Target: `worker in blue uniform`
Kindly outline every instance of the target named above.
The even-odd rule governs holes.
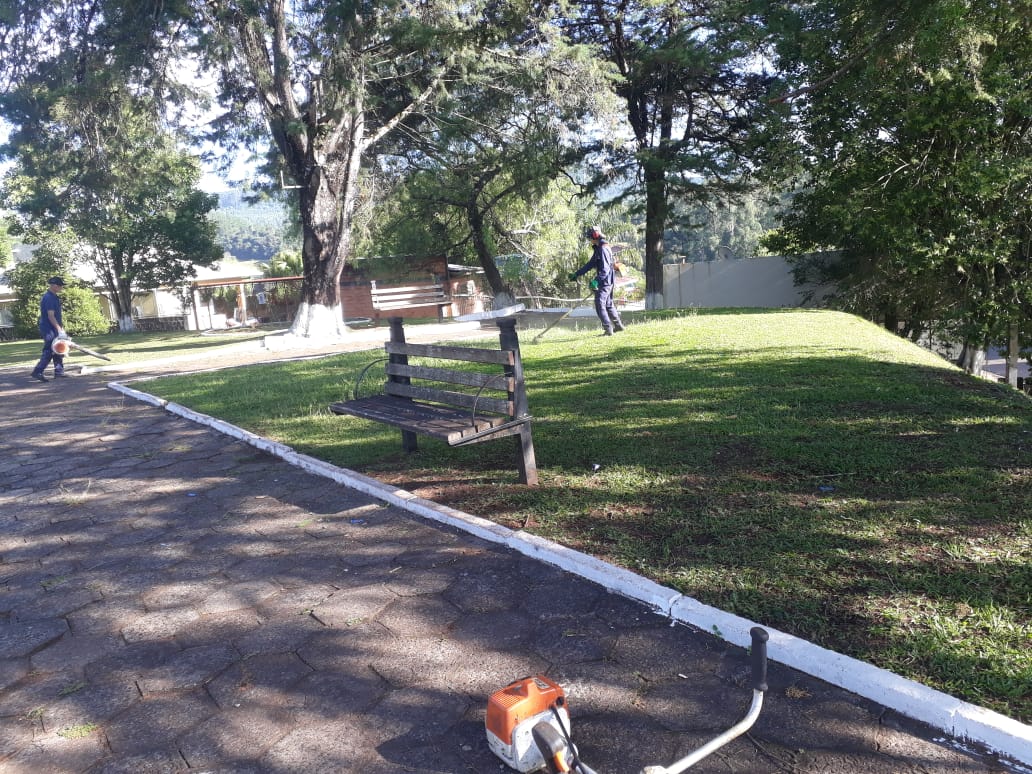
[[[55,378],[67,376],[64,372],[64,357],[53,352],[52,345],[56,338],[65,334],[62,322],[62,310],[60,294],[64,287],[64,280],[57,276],[48,279],[49,287],[40,300],[40,308],[39,329],[44,341],[41,358],[33,370],[31,376],[39,382],[48,382],[43,372],[53,360]]]
[[[585,230],[585,236],[593,245],[592,256],[584,266],[568,276],[572,282],[594,268],[596,275],[591,285],[595,294],[595,310],[602,324],[604,335],[609,337],[615,331],[623,331],[624,327],[614,304],[613,293],[615,286],[615,263],[611,247],[599,226],[591,226]]]

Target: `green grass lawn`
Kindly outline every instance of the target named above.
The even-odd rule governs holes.
[[[157,380],[145,389],[339,465],[365,472],[456,508],[539,534],[611,561],[703,601],[880,666],[1028,723],[1032,716],[1032,403],[1016,391],[968,376],[928,353],[856,317],[835,312],[789,310],[648,314],[612,338],[555,328],[536,345],[523,335],[523,350],[541,484],[533,490],[516,484],[514,449],[508,440],[455,449],[424,437],[416,455],[401,453],[398,432],[381,425],[328,414],[326,405],[345,396],[357,373],[374,356],[369,352]]]

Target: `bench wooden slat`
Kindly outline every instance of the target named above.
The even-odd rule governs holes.
[[[404,309],[436,306],[440,306],[442,302],[431,301],[419,303],[405,301],[407,302],[387,303],[382,302],[373,307],[378,311],[395,311]]]
[[[514,378],[499,374],[488,374],[471,371],[462,371],[433,367],[403,364],[399,363],[386,363],[386,375],[420,379],[447,383],[511,393],[515,390],[515,382]]]
[[[472,422],[470,412],[441,406],[430,406],[387,395],[380,395],[331,404],[330,409],[333,413],[350,415],[394,426],[409,431],[440,438],[455,446],[465,438],[507,423],[509,419],[503,416],[479,416]]]
[[[433,290],[435,290],[443,294],[443,284],[420,284],[404,286],[377,287],[374,281],[371,285],[379,295],[384,295],[398,293],[424,293]]]
[[[479,414],[483,412],[487,414],[502,414],[509,418],[514,418],[514,407],[511,401],[497,399],[457,392],[404,384],[396,382],[388,381],[385,385],[385,393],[388,395],[460,407],[467,409],[464,413],[468,420],[474,410]]]
[[[427,306],[440,304],[446,302],[442,294],[427,294],[421,295],[407,294],[386,298],[382,296],[377,298],[377,308],[386,310],[390,307],[398,307],[422,305]]]
[[[500,350],[455,346],[446,346],[431,344],[416,344],[389,342],[385,343],[385,349],[388,355],[401,355],[442,359],[510,366],[514,365],[516,355],[510,350]]]
[[[409,308],[436,306],[440,309],[451,304],[451,300],[444,284],[414,285],[379,288],[374,280],[370,285],[370,295],[373,308],[377,311],[394,311]]]

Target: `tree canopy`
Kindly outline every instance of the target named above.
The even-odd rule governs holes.
[[[10,262],[13,256],[13,247],[10,232],[9,223],[7,218],[0,217],[0,269],[6,267]]]
[[[0,111],[14,128],[0,152],[15,162],[3,182],[4,201],[18,213],[20,229],[52,234],[69,231],[77,237],[73,257],[92,265],[107,290],[123,330],[132,329],[133,294],[192,277],[196,265],[210,265],[220,257],[207,216],[215,199],[197,190],[200,173],[199,161],[181,147],[182,137],[167,124],[164,100],[174,107],[184,95],[165,86],[162,57],[149,56],[163,37],[154,19],[120,3],[81,3],[70,0],[46,4],[13,0],[0,20],[0,39],[7,45],[0,71]]]
[[[0,110],[17,128],[7,149],[17,148],[24,179],[11,187],[23,211],[54,225],[72,202],[99,215],[97,224],[78,223],[95,247],[125,255],[127,240],[113,235],[111,209],[148,214],[152,224],[133,245],[205,256],[203,228],[196,228],[193,243],[172,244],[173,233],[199,218],[207,200],[187,197],[145,206],[141,182],[108,166],[140,170],[160,187],[186,192],[192,173],[173,154],[175,131],[212,110],[206,138],[269,151],[266,171],[273,187],[282,179],[298,209],[303,277],[301,305],[291,330],[300,335],[345,333],[337,285],[357,241],[376,235],[380,246],[424,244],[478,260],[496,293],[513,291],[513,260],[499,267],[497,255],[522,255],[544,269],[534,278],[540,287],[555,270],[542,252],[563,253],[563,247],[528,244],[532,228],[552,228],[538,216],[564,173],[598,198],[569,205],[583,215],[607,199],[638,208],[648,306],[661,306],[665,238],[707,220],[724,242],[682,239],[679,247],[701,252],[748,242],[729,230],[767,226],[749,193],[759,181],[792,193],[782,230],[765,244],[777,252],[832,250],[842,258],[831,265],[796,260],[800,279],[835,281],[840,304],[915,336],[936,327],[972,343],[1031,335],[1032,281],[1030,264],[1032,0],[943,0],[786,3],[773,0],[579,0],[567,4],[438,0],[314,0],[304,3],[203,0],[125,4],[117,0],[11,0],[0,18]],[[210,105],[197,101],[205,78],[212,84]],[[28,181],[44,174],[55,181],[36,190]],[[602,109],[616,96],[621,122]],[[141,281],[166,280],[154,270]],[[112,277],[129,273],[115,262]]]
[[[109,293],[122,330],[132,330],[133,296],[140,292],[177,284],[195,274],[195,266],[209,266],[221,257],[208,214],[216,205],[216,198],[196,189],[201,174],[198,159],[182,150],[175,138],[155,124],[154,111],[123,88],[105,82],[105,100],[99,102],[94,91],[98,84],[87,82],[80,90],[37,100],[12,137],[15,164],[4,180],[5,199],[24,221],[23,227],[49,233],[69,229],[78,239],[72,256],[92,266]]]
[[[469,87],[488,66],[526,67],[524,53],[540,48],[546,41],[539,32],[548,21],[537,14],[535,4],[513,0],[501,3],[457,3],[440,0],[415,4],[400,0],[369,2],[325,2],[293,7],[276,0],[257,10],[250,2],[198,2],[198,13],[185,15],[200,60],[218,68],[221,104],[229,108],[216,126],[253,140],[266,131],[275,152],[274,163],[293,187],[300,214],[304,276],[301,307],[291,331],[299,335],[344,331],[339,298],[339,277],[345,261],[352,253],[352,227],[361,189],[362,172],[382,145],[399,132],[441,116],[441,105],[455,105],[452,95]]]
[[[419,252],[419,241],[435,243],[432,250],[469,258],[482,268],[498,303],[508,306],[515,292],[510,277],[504,276],[495,258],[518,247],[522,236],[539,224],[524,217],[580,156],[579,136],[582,125],[601,116],[606,102],[598,97],[609,89],[611,69],[589,56],[584,48],[563,43],[556,28],[545,25],[536,29],[537,44],[505,48],[479,64],[477,71],[453,88],[433,119],[411,122],[382,151],[379,177],[390,180],[396,193],[390,203],[390,218],[381,218],[376,238],[397,248],[403,239],[413,252]],[[576,244],[584,223],[572,227],[569,238]],[[572,199],[577,191],[567,190]]]
[[[818,4],[801,20],[810,35],[794,38],[805,43],[789,54],[801,83],[799,142],[802,190],[793,200],[781,233],[768,244],[778,250],[839,249],[842,257],[831,265],[799,259],[800,277],[836,282],[840,304],[916,338],[930,329],[976,346],[1005,339],[1014,325],[1032,335],[1032,109],[1032,4],[1022,0],[971,2],[942,0],[888,7],[870,4],[854,15],[835,13],[838,4]]]
[[[779,90],[778,79],[766,65],[771,31],[755,4],[730,0],[582,0],[565,26],[573,39],[594,45],[603,57],[614,64],[622,79],[615,90],[625,105],[629,141],[616,143],[612,137],[600,137],[593,158],[596,186],[617,186],[638,203],[643,213],[646,301],[650,308],[662,307],[664,242],[666,228],[684,208],[713,201],[732,201],[752,186],[751,175],[780,126],[782,107],[768,98]]]

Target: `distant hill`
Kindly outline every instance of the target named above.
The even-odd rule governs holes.
[[[282,203],[269,201],[257,204],[249,204],[244,201],[242,192],[236,191],[227,191],[219,194],[219,208],[210,215],[217,228],[217,240],[224,250],[240,261],[267,261],[278,251],[285,248],[296,249],[295,245],[288,242],[286,234],[288,225],[287,216]]]

